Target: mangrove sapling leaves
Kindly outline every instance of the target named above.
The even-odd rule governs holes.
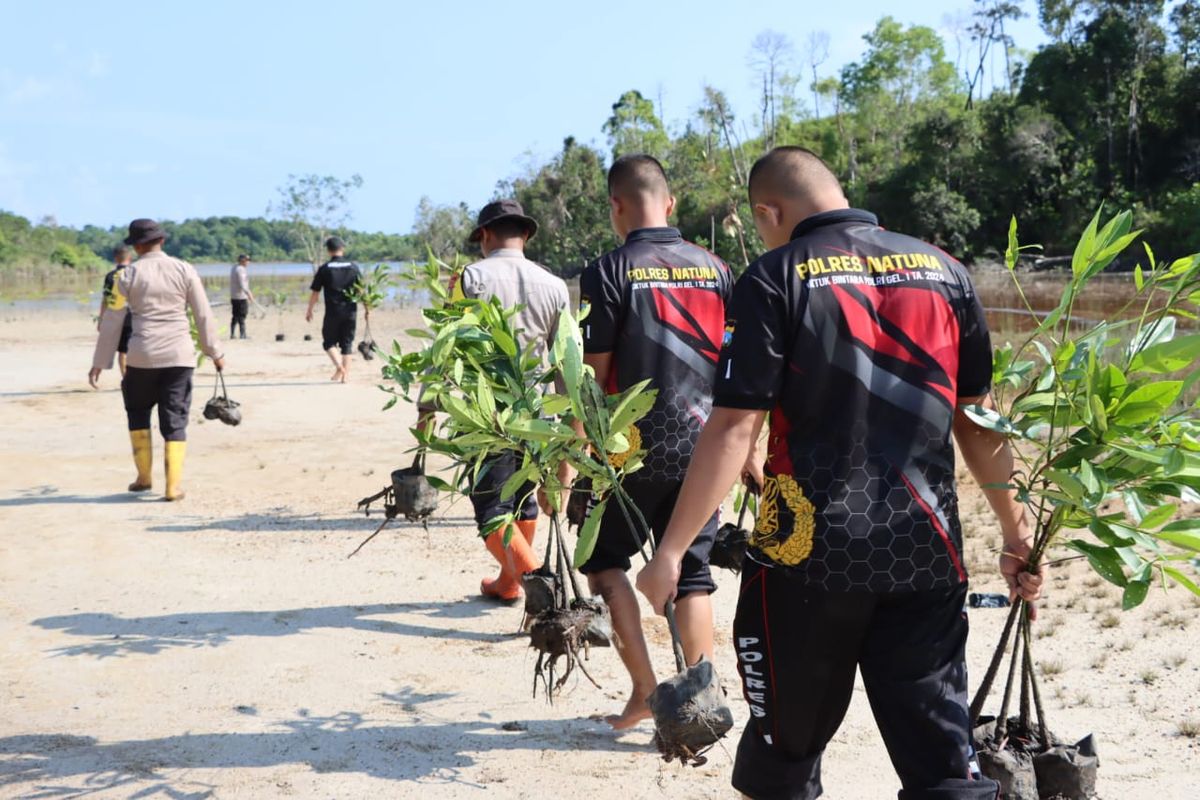
[[[1187,368],[1200,362],[1200,334],[1191,334],[1177,338],[1152,344],[1136,352],[1131,361],[1130,371],[1152,374],[1170,374]]]
[[[1166,525],[1174,516],[1178,509],[1177,505],[1171,504],[1165,504],[1156,508],[1144,516],[1138,525],[1144,530],[1152,530]]]
[[[1125,587],[1122,598],[1122,608],[1127,611],[1137,607],[1144,601],[1148,593],[1150,586],[1149,581],[1143,580],[1130,581]]]
[[[1084,555],[1094,570],[1104,579],[1115,585],[1123,588],[1127,583],[1122,560],[1116,548],[1098,545],[1078,539],[1072,539],[1066,542],[1066,546]]]
[[[1154,534],[1158,539],[1193,552],[1200,553],[1200,533],[1196,533],[1180,530],[1171,530],[1163,529]]]
[[[577,567],[582,567],[592,556],[598,537],[600,522],[607,508],[608,499],[606,498],[595,505],[586,518],[579,530],[573,561]]]
[[[1159,381],[1140,386],[1130,391],[1117,407],[1112,416],[1112,422],[1122,425],[1134,425],[1158,420],[1174,403],[1181,393],[1183,386],[1183,381]]]
[[[964,413],[974,422],[981,427],[1011,436],[1020,434],[1019,430],[1014,426],[1010,420],[1002,416],[994,410],[978,404],[973,404],[960,407]]]

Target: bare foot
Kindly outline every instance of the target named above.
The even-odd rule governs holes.
[[[333,374],[330,379],[333,382],[345,382],[345,377],[344,372],[341,368],[337,368]]]
[[[604,720],[615,730],[627,730],[642,721],[652,716],[647,700],[647,696],[635,691],[620,714],[607,716]]]
[[[344,369],[340,371],[341,373],[340,382],[344,384],[348,382],[348,373]]]

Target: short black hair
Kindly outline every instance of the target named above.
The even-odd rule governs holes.
[[[626,195],[643,193],[648,194],[664,193],[669,194],[669,186],[665,169],[660,161],[652,155],[642,153],[624,155],[615,159],[608,172],[607,181],[610,196]]]
[[[338,236],[331,236],[326,239],[324,244],[327,251],[331,253],[335,252],[339,250],[344,250],[345,246],[345,242]]]
[[[113,248],[112,256],[115,261],[119,261],[129,256],[133,251],[131,247],[124,244],[120,244]]]
[[[800,146],[787,145],[776,147],[759,158],[754,164],[749,174],[747,190],[752,203],[756,185],[768,182],[775,191],[790,195],[811,193],[813,189],[820,187],[835,187],[841,192],[840,181],[820,156],[811,150]]]
[[[500,238],[510,238],[520,236],[532,237],[533,231],[528,223],[516,218],[510,217],[498,219],[482,227]]]
[[[250,261],[251,259],[250,255],[246,254],[247,253],[243,253],[238,255],[237,260],[239,263],[243,261]]]

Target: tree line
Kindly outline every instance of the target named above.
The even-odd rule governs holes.
[[[306,225],[293,221],[223,216],[162,223],[168,234],[170,254],[194,262],[233,262],[240,253],[248,253],[257,261],[303,262],[311,259]],[[0,268],[53,265],[75,269],[97,269],[107,263],[114,247],[121,242],[127,231],[122,225],[106,228],[89,225],[76,229],[58,225],[50,218],[34,223],[16,214],[0,211]],[[355,231],[344,224],[327,229],[326,233],[339,235],[352,245],[354,257],[361,261],[405,261],[424,256],[424,247],[414,235]]]
[[[954,24],[953,59],[943,38],[931,28],[883,17],[866,36],[862,56],[831,75],[821,71],[828,54],[828,35],[813,32],[798,45],[785,34],[766,30],[752,42],[747,62],[761,88],[759,107],[751,115],[737,116],[722,90],[707,86],[688,120],[668,128],[652,100],[634,89],[620,96],[603,128],[607,151],[567,137],[560,151],[546,163],[498,184],[496,195],[514,195],[544,228],[529,248],[532,257],[567,275],[615,243],[608,222],[604,169],[611,158],[627,152],[649,152],[664,162],[679,202],[676,222],[685,236],[716,251],[732,265],[743,265],[760,250],[744,190],[748,170],[758,156],[777,144],[798,144],[818,152],[841,176],[852,203],[876,212],[885,226],[923,237],[965,259],[989,258],[1004,241],[1010,217],[1017,215],[1026,239],[1042,243],[1050,254],[1066,253],[1099,204],[1130,209],[1154,246],[1179,255],[1200,249],[1200,1],[1165,3],[1160,0],[1039,0],[1033,9],[1007,0],[975,0],[971,14]],[[471,217],[461,205],[426,208],[418,218],[417,235],[444,253],[459,246]],[[1049,40],[1035,50],[1021,49],[1006,28],[1028,13],[1035,13]]]
[[[605,172],[612,158],[629,152],[649,152],[664,162],[678,200],[676,223],[686,237],[707,246],[737,268],[761,251],[744,189],[753,160],[777,144],[798,144],[818,152],[842,178],[851,202],[876,212],[885,226],[925,238],[966,260],[988,258],[1005,239],[1009,218],[1017,216],[1026,240],[1040,242],[1049,254],[1062,254],[1100,203],[1134,210],[1135,223],[1165,256],[1200,249],[1200,0],[1036,0],[1032,7],[1008,0],[975,0],[970,13],[951,23],[952,48],[934,29],[885,17],[865,36],[862,56],[833,73],[822,68],[829,57],[829,35],[811,32],[798,43],[783,32],[765,30],[751,42],[746,62],[760,91],[755,113],[736,112],[722,90],[706,85],[687,119],[667,126],[653,100],[634,89],[619,96],[602,128],[606,149],[569,137],[550,160],[499,182],[495,195],[515,196],[542,225],[529,255],[568,277],[616,242],[609,226]],[[229,261],[245,251],[258,260],[306,261],[320,257],[318,243],[327,232],[344,236],[358,261],[420,259],[427,245],[443,257],[464,249],[474,216],[466,202],[441,206],[422,198],[412,234],[365,233],[349,229],[348,196],[363,179],[291,175],[264,218],[213,217],[166,223],[173,253],[192,261]],[[76,230],[0,212],[0,267],[33,261],[85,268],[105,258],[124,231],[89,226]],[[1035,13],[1048,41],[1034,50],[1022,49],[1007,31],[1012,22]]]

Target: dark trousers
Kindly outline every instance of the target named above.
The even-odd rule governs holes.
[[[992,800],[998,795],[995,782],[978,779],[970,737],[965,652],[968,625],[964,609],[966,583],[943,589],[893,594],[831,593],[802,583],[781,570],[747,562],[734,627],[734,644],[751,718],[739,744],[732,785],[755,800],[810,800],[821,795],[820,764],[823,752],[840,725],[851,700],[856,672],[860,669],[872,712],[902,785],[900,800]]]
[[[237,330],[240,326],[240,338],[246,338],[246,321],[248,313],[248,299],[231,299],[232,315],[230,333],[231,339],[237,334]]]
[[[121,385],[130,430],[150,429],[152,409],[157,405],[160,431],[165,441],[186,441],[186,432],[191,402],[193,367],[144,368],[128,367]]]

